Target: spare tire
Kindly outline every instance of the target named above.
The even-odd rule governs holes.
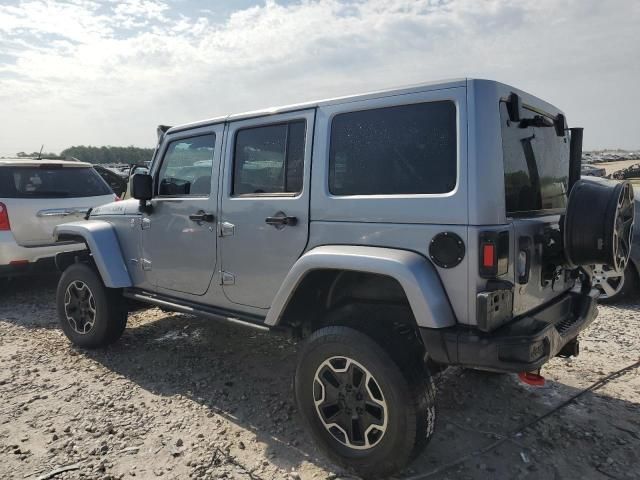
[[[573,267],[600,264],[608,265],[617,272],[623,272],[629,260],[634,218],[634,210],[633,189],[630,183],[599,179],[582,179],[577,181],[571,190],[563,226],[564,248],[567,261]]]

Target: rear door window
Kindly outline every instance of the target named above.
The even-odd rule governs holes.
[[[358,195],[441,194],[451,192],[455,187],[457,179],[457,143],[456,108],[453,101],[437,101],[345,113],[335,116],[332,122],[329,167],[329,189],[332,194],[340,196]]]
[[[235,138],[234,160],[233,195],[251,195],[297,193],[301,192],[303,180],[305,139],[306,123],[302,119],[286,123],[247,128],[238,131]]]
[[[14,166],[0,167],[0,197],[9,198],[45,198],[88,197],[108,195],[113,193],[110,187],[92,167],[62,167],[62,165],[54,165],[44,164],[40,166]]]

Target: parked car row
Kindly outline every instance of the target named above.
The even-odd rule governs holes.
[[[590,152],[583,152],[582,159],[583,163],[598,163],[631,160],[640,159],[640,151],[594,151]]]
[[[94,165],[94,168],[100,175],[110,187],[112,190],[118,197],[122,198],[126,191],[128,182],[129,175],[122,175],[117,173],[110,169],[100,165]]]

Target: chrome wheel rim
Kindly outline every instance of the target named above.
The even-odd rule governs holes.
[[[613,242],[613,266],[618,273],[622,272],[626,266],[630,255],[633,232],[634,216],[634,205],[633,191],[628,183],[624,185],[619,197],[614,221]]]
[[[75,332],[83,335],[89,333],[95,324],[96,312],[95,300],[92,293],[87,284],[78,280],[69,284],[65,292],[64,305],[66,318],[69,324]]]
[[[324,427],[335,440],[347,447],[358,450],[365,450],[375,447],[383,438],[387,428],[387,405],[380,385],[368,369],[353,359],[343,356],[336,356],[325,360],[316,371],[313,382],[313,396],[317,414]]]
[[[624,272],[620,273],[615,271],[612,267],[605,265],[596,265],[593,271],[593,277],[592,281],[594,286],[600,290],[601,294],[601,298],[611,298],[618,294],[622,290],[624,283]]]

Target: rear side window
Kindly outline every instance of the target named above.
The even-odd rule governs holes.
[[[452,101],[439,101],[338,114],[332,121],[329,171],[329,190],[334,195],[421,194],[438,194],[450,192],[455,188],[457,176],[457,148],[456,107]]]
[[[30,166],[22,167],[18,166],[0,167],[0,197],[9,198],[54,198],[77,197],[90,197],[108,195],[113,193],[110,187],[94,169],[89,167],[63,167],[59,165],[44,165],[36,167]]]
[[[303,180],[305,139],[306,121],[300,120],[287,123],[249,128],[240,130],[236,134],[234,154],[234,164],[233,195],[293,193],[301,193]]]

